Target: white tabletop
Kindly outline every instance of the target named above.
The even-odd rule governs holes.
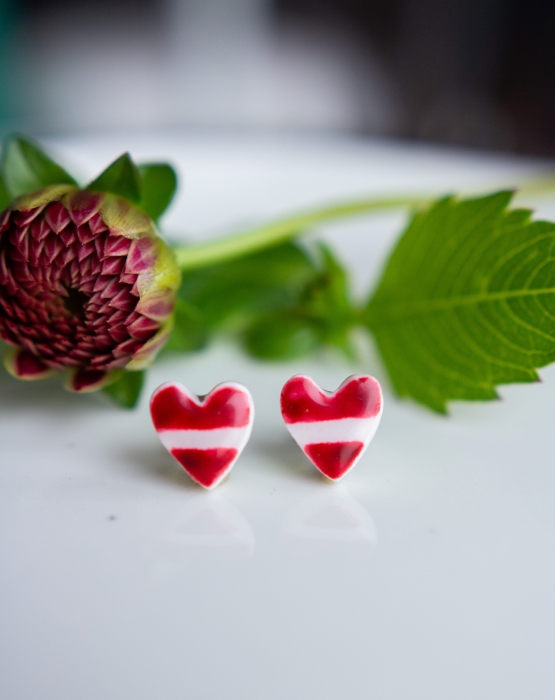
[[[246,359],[234,348],[220,343],[202,354],[159,362],[151,372],[140,409],[130,413],[113,408],[96,397],[66,394],[56,380],[28,384],[0,374],[0,698],[7,700],[417,700],[551,700],[555,695],[555,488],[554,447],[555,369],[542,370],[543,383],[502,388],[500,402],[452,405],[452,417],[444,419],[391,395],[382,366],[370,347],[360,368],[385,380],[385,410],[380,429],[358,467],[340,484],[323,483],[289,436],[280,418],[278,399],[282,384],[294,373],[309,373],[323,388],[334,389],[354,368],[334,357],[320,357],[283,364],[264,364]],[[60,139],[50,145],[86,178],[127,148],[139,159],[170,158],[178,167],[186,183],[166,221],[167,232],[190,240],[322,202],[377,192],[473,190],[520,182],[547,167],[531,161],[382,142],[334,138],[274,137],[179,132],[154,134],[134,133]],[[223,380],[237,380],[251,388],[257,413],[252,439],[227,481],[212,493],[195,486],[164,451],[150,423],[146,398],[165,380],[178,380],[201,395]],[[372,285],[385,254],[403,225],[404,215],[396,213],[324,228],[326,236],[353,271],[358,293]],[[555,218],[555,205],[542,202],[538,213]]]

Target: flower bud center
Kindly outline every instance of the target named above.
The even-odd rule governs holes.
[[[84,318],[85,314],[85,307],[89,300],[90,296],[78,289],[64,286],[67,292],[67,296],[62,296],[62,302],[66,310],[71,314],[79,318]]]

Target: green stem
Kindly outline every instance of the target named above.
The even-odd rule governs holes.
[[[218,238],[207,242],[186,247],[179,247],[175,249],[178,264],[182,270],[198,268],[234,259],[285,242],[318,223],[383,210],[403,208],[427,203],[431,198],[422,196],[389,197],[354,201],[313,210],[229,236]]]
[[[350,201],[312,210],[245,231],[190,246],[176,247],[175,252],[178,264],[182,270],[194,269],[238,258],[284,242],[307,231],[316,224],[352,216],[361,215],[379,211],[404,208],[426,204],[433,200],[433,195],[382,197]],[[551,194],[555,185],[555,179],[551,173],[525,183],[517,190],[520,195],[540,195]]]

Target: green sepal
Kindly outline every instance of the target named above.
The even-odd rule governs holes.
[[[53,185],[78,185],[73,177],[51,159],[35,144],[21,136],[12,136],[5,143],[3,150],[0,170],[8,195],[13,198]]]
[[[162,163],[139,164],[138,169],[140,175],[142,195],[139,203],[143,211],[154,221],[158,220],[170,204],[176,192],[178,183],[177,176],[174,170],[169,164]]]
[[[113,194],[123,198],[135,204],[140,204],[141,198],[141,177],[138,169],[130,157],[129,153],[124,153],[107,167],[102,173],[85,188],[90,191],[105,192]]]
[[[145,377],[145,371],[125,371],[113,382],[101,390],[104,393],[110,397],[110,399],[120,406],[126,408],[131,409],[135,407],[139,400]]]
[[[10,195],[5,184],[3,177],[0,176],[0,211],[4,210],[8,207],[12,200]]]

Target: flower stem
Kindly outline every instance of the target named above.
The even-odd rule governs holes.
[[[179,267],[183,270],[194,269],[238,258],[284,242],[302,233],[317,223],[384,210],[403,208],[427,203],[431,197],[419,196],[405,197],[385,197],[347,202],[313,210],[229,236],[219,238],[203,243],[175,248],[175,253]]]

